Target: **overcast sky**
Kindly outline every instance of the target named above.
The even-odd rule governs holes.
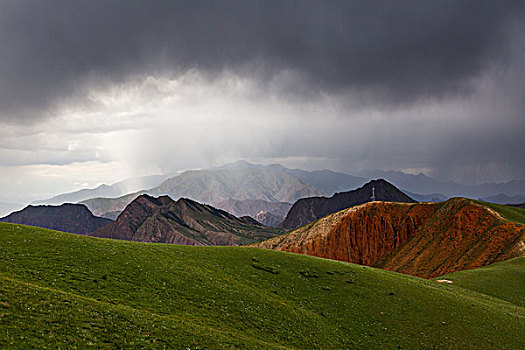
[[[71,1],[48,1],[0,0],[0,200],[19,202],[147,174],[171,173],[181,169],[209,167],[240,159],[310,169],[329,168],[347,173],[372,168],[401,170],[469,184],[525,178],[525,1],[246,1]]]

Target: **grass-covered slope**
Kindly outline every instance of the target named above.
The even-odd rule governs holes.
[[[11,224],[0,224],[0,348],[86,347],[91,344],[95,347],[201,349],[217,348],[272,349],[357,348],[361,349],[482,348],[520,349],[525,328],[525,309],[508,302],[459,287],[367,267],[281,252],[241,247],[194,247],[106,240]]]
[[[462,271],[440,277],[438,279],[446,279],[452,281],[454,285],[460,287],[486,294],[504,300],[525,308],[525,256],[512,259],[497,263],[484,267],[478,269]]]

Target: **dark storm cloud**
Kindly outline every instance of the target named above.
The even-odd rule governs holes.
[[[273,75],[284,69],[297,70],[306,80],[310,91],[336,92],[357,89],[370,91],[378,99],[396,102],[413,102],[419,98],[457,93],[467,89],[466,80],[479,74],[488,64],[503,58],[506,25],[522,15],[523,6],[517,1],[244,1],[28,1],[19,0],[0,2],[0,102],[2,119],[33,118],[41,116],[58,101],[81,92],[85,82],[118,82],[135,74],[176,73],[193,67],[212,74],[227,68],[239,74],[253,75],[262,83],[270,81]]]

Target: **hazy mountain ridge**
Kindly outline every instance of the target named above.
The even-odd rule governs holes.
[[[370,178],[383,178],[401,189],[421,195],[425,195],[433,193],[441,194],[449,198],[454,197],[468,197],[474,199],[483,198],[495,195],[502,194],[512,196],[519,194],[525,195],[525,180],[513,180],[503,183],[488,183],[477,185],[464,185],[450,181],[440,181],[427,176],[421,173],[417,175],[407,174],[400,171],[365,170],[357,173],[358,175]]]
[[[156,186],[166,179],[173,175],[149,175],[149,176],[127,179],[111,185],[104,184],[92,189],[81,189],[81,190],[58,195],[48,199],[40,200],[33,202],[35,204],[52,204],[57,205],[65,203],[76,203],[95,198],[111,198],[118,197],[137,191],[148,189]]]
[[[207,203],[216,203],[230,198],[242,200],[247,199],[260,199],[271,202],[294,202],[300,198],[321,194],[321,192],[313,187],[288,174],[268,169],[247,167],[249,168],[186,171],[177,177],[169,179],[147,192],[153,195],[168,195],[173,198],[185,197]]]
[[[254,164],[244,161],[238,161],[236,162],[230,163],[217,168],[215,169],[244,169],[249,168],[264,169],[282,172],[293,176],[321,191],[326,196],[330,196],[338,192],[359,187],[366,183],[368,179],[362,177],[334,171],[328,169],[309,171],[298,169],[290,169],[280,164],[276,164],[264,165]]]
[[[493,203],[508,205],[513,205],[518,204],[525,203],[525,195],[520,195],[508,196],[503,194],[500,194],[496,195],[484,198],[480,198],[480,200]]]

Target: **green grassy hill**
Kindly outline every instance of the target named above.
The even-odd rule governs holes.
[[[525,328],[525,308],[504,300],[459,287],[459,282],[449,285],[367,267],[281,252],[239,247],[193,247],[106,240],[11,224],[0,224],[0,348],[84,348],[90,345],[100,348],[121,347],[125,348],[224,349],[345,349],[396,349],[446,348],[469,349],[520,349]],[[523,275],[510,272],[508,278],[524,284]]]
[[[486,294],[500,299],[508,301],[518,306],[525,307],[525,257],[520,257],[486,266],[478,269],[462,271],[440,277],[441,278],[453,281],[454,286],[460,287]]]

